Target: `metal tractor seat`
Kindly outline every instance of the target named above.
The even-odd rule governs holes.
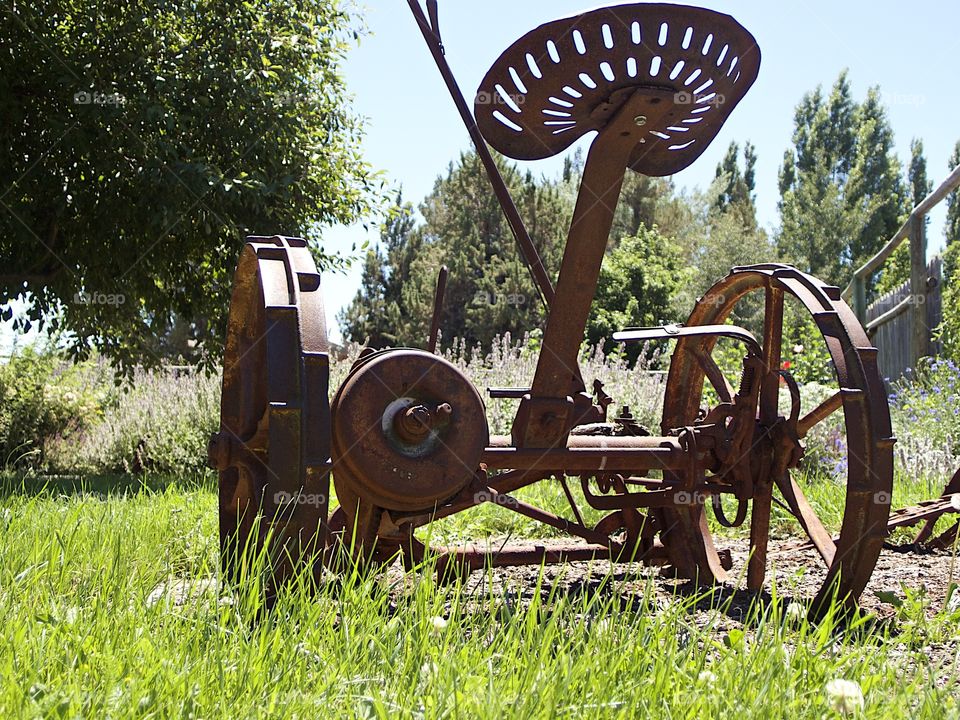
[[[475,102],[475,115],[483,136],[496,151],[516,160],[538,160],[559,154],[588,132],[602,130],[629,98],[637,92],[649,94],[654,103],[670,106],[654,118],[646,117],[645,133],[630,154],[629,168],[650,176],[667,176],[686,168],[702,154],[758,76],[761,54],[754,37],[731,16],[700,8],[661,4],[634,3],[604,8],[544,24],[520,38],[498,58],[481,83]]]

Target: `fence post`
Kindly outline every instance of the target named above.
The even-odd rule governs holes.
[[[859,275],[855,275],[853,279],[853,310],[858,320],[862,325],[866,326],[866,312],[867,308],[866,297],[866,286],[865,279]]]
[[[911,355],[912,367],[916,369],[920,359],[930,354],[930,330],[927,326],[927,316],[926,303],[927,299],[926,222],[925,216],[916,213],[910,220],[911,293],[913,321],[913,330],[911,340]]]

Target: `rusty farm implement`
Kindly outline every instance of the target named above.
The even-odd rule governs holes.
[[[447,66],[438,28],[436,1],[407,0],[468,129],[548,313],[536,372],[526,388],[490,388],[491,397],[515,399],[517,406],[510,436],[490,436],[482,394],[459,370],[434,352],[445,278],[441,277],[429,349],[367,350],[338,389],[329,387],[329,360],[319,276],[304,241],[281,237],[249,238],[236,273],[225,352],[221,428],[209,445],[211,462],[220,472],[220,526],[223,570],[232,577],[252,549],[267,553],[274,589],[300,568],[338,569],[346,558],[373,567],[399,554],[411,565],[431,553],[446,570],[603,558],[668,566],[679,575],[701,583],[724,583],[731,569],[731,555],[718,547],[708,525],[708,509],[720,525],[749,527],[749,554],[744,572],[749,590],[762,589],[768,564],[771,512],[775,507],[791,515],[806,547],[824,570],[815,609],[836,594],[852,605],[866,587],[888,533],[895,442],[876,349],[837,289],[789,266],[774,264],[735,268],[700,299],[684,325],[624,330],[615,337],[622,342],[673,341],[660,435],[648,435],[628,417],[610,417],[611,398],[582,376],[578,355],[625,172],[664,177],[681,171],[701,155],[753,84],[760,68],[760,52],[753,36],[729,16],[696,7],[640,3],[604,8],[540,26],[505,50],[483,80],[471,111]],[[490,154],[489,146],[511,159],[532,160],[555,156],[590,131],[594,133],[556,286],[546,272]],[[427,548],[413,535],[416,528],[488,501],[576,537],[568,545],[500,547],[494,550]],[[839,419],[846,440],[845,486],[840,534],[829,532],[810,503],[800,471],[807,436],[818,424]],[[784,309],[789,302],[810,316],[832,361],[834,385],[824,402],[804,408],[796,383],[782,368]],[[559,517],[513,496],[518,490],[538,482],[559,482],[571,505],[571,518]],[[746,302],[763,314],[758,337],[728,322]],[[902,524],[926,522],[949,508],[949,498],[895,517]],[[727,377],[714,355],[720,341],[739,349],[737,377]],[[567,481],[579,480],[584,501],[604,516],[598,523],[585,523]],[[331,476],[340,507],[329,512]]]

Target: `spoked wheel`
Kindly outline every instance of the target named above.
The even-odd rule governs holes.
[[[222,572],[230,582],[239,582],[246,572],[265,573],[268,598],[303,565],[314,567],[325,544],[329,485],[330,415],[328,397],[329,358],[319,276],[305,242],[296,238],[248,238],[235,277],[224,355],[220,430],[209,441],[210,464],[219,470],[219,517]]]
[[[760,302],[764,310],[764,328],[757,368],[756,428],[749,443],[735,452],[749,453],[750,483],[749,497],[741,497],[741,511],[749,500],[750,553],[746,579],[750,590],[762,589],[766,570],[772,506],[782,507],[813,546],[826,572],[813,604],[813,615],[824,612],[835,595],[846,607],[854,606],[871,576],[885,538],[893,476],[893,440],[885,390],[876,363],[877,353],[849,307],[840,299],[840,292],[795,269],[777,264],[736,269],[701,298],[688,321],[688,326],[722,325],[742,302]],[[734,403],[739,382],[726,378],[715,356],[717,336],[687,336],[679,340],[669,370],[662,427],[665,434],[693,425],[704,418],[704,404]],[[803,452],[802,441],[814,428],[842,410],[845,448],[843,508],[839,534],[822,520],[807,497],[809,486],[798,463]],[[831,357],[834,384],[825,400],[814,407],[800,407],[799,392],[787,373],[782,372],[784,300],[798,302],[812,317]],[[684,574],[708,582],[726,580],[702,502],[667,508],[660,511],[661,537],[672,560]],[[792,401],[781,406],[781,381],[786,382]],[[738,524],[720,513],[716,518],[724,524]],[[722,483],[731,478],[713,478]]]

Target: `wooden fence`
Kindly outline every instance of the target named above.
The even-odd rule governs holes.
[[[896,380],[909,371],[915,363],[911,345],[917,319],[921,313],[907,312],[918,302],[924,305],[925,319],[922,330],[927,337],[931,338],[929,349],[932,355],[939,353],[940,347],[933,333],[940,325],[942,318],[942,258],[937,256],[927,264],[927,293],[914,298],[910,281],[874,301],[866,310],[866,326],[875,346],[879,349],[878,363],[882,376],[888,380]]]
[[[897,377],[908,367],[915,367],[919,360],[934,353],[933,331],[940,323],[931,321],[932,305],[941,310],[940,289],[942,279],[939,273],[935,280],[928,271],[926,227],[926,216],[932,209],[960,187],[960,167],[956,167],[944,182],[914,208],[906,222],[876,255],[855,271],[852,281],[843,292],[843,297],[851,303],[858,318],[875,337],[873,342],[880,350],[880,370],[891,379]],[[886,304],[870,319],[866,302],[868,281],[877,272],[904,241],[909,241],[911,268],[910,283],[890,295],[898,297],[897,301]],[[898,328],[884,333],[884,326],[890,323],[898,323]],[[895,359],[901,351],[906,354],[907,361]],[[938,296],[935,302],[931,301],[931,292]],[[889,365],[885,366],[883,360],[886,353]],[[874,307],[888,299],[882,298]],[[906,320],[904,316],[912,316],[912,320]]]

